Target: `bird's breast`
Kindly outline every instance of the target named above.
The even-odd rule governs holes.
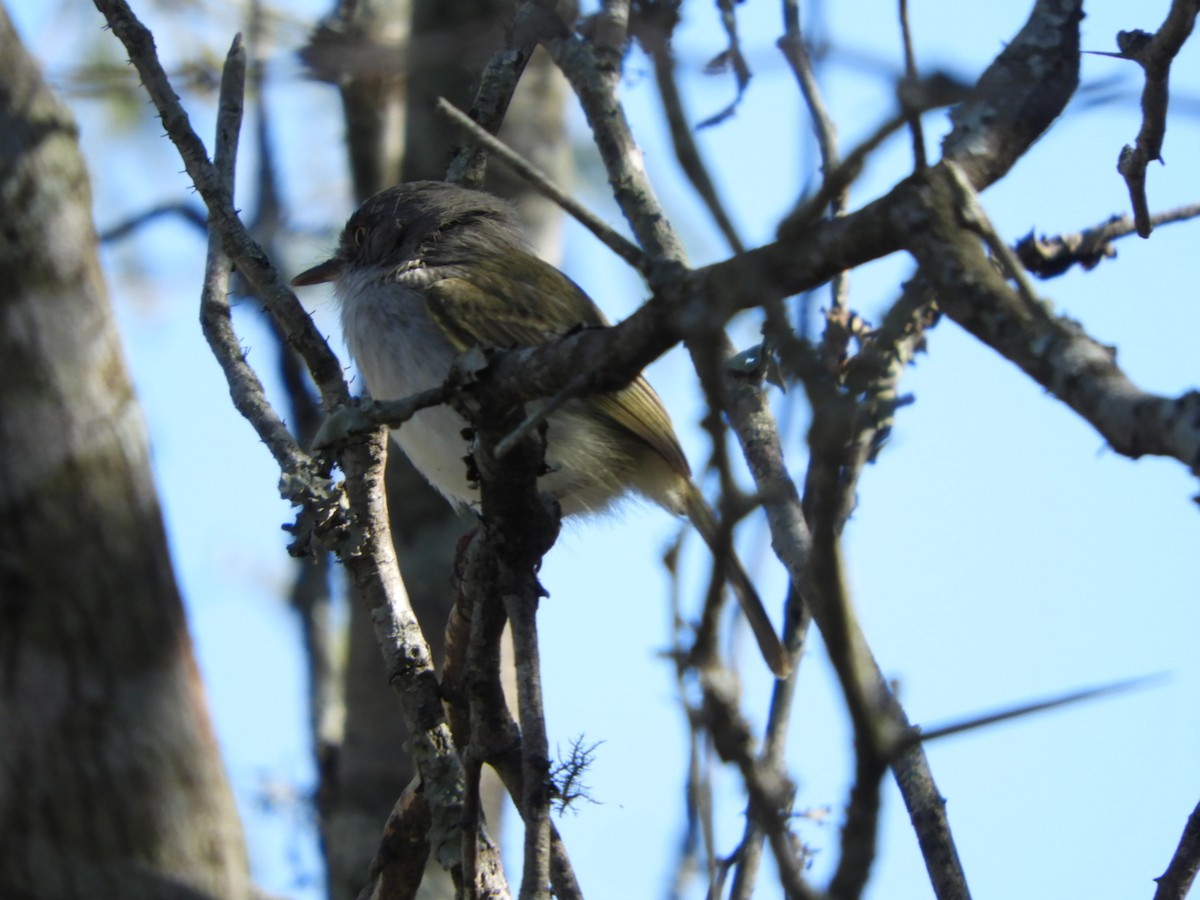
[[[442,385],[458,353],[431,317],[421,292],[392,283],[362,285],[345,279],[337,287],[346,344],[370,395],[377,400],[395,400]],[[423,476],[455,504],[472,504],[478,501],[478,491],[468,484],[465,458],[470,447],[462,434],[468,423],[445,405],[420,411],[410,420],[392,432],[392,436]]]

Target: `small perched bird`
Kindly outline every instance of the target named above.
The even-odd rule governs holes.
[[[589,296],[563,273],[531,253],[509,205],[490,194],[440,182],[421,181],[398,185],[369,198],[348,220],[333,257],[293,278],[293,286],[333,282],[346,341],[372,398],[394,400],[443,384],[457,355],[471,348],[531,346],[551,341],[581,327],[607,326],[608,322]],[[679,515],[686,515],[711,548],[716,540],[716,520],[691,478],[690,469],[661,400],[643,376],[619,391],[570,399],[547,418],[545,472],[538,487],[558,499],[563,515],[598,512],[632,491]],[[453,505],[478,506],[479,497],[463,458],[470,450],[463,434],[468,422],[447,406],[422,410],[391,434],[416,467]],[[790,669],[785,652],[753,586],[737,559],[729,560],[729,578],[769,667],[780,678]]]

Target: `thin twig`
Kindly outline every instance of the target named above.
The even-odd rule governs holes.
[[[743,499],[734,477],[727,440],[727,426],[721,411],[724,407],[724,364],[728,342],[722,329],[712,329],[705,333],[693,333],[688,344],[696,373],[706,400],[707,413],[702,420],[702,427],[709,433],[711,450],[707,468],[716,471],[719,485],[720,514],[710,546],[713,559],[713,567],[699,624],[696,630],[692,658],[699,662],[715,657],[718,631],[725,602],[725,586],[729,567],[740,564],[734,559],[733,526],[752,508]]]
[[[549,754],[542,698],[536,619],[537,598],[512,592],[504,595],[505,607],[512,625],[514,652],[517,667],[518,705],[521,728],[524,790],[520,801],[525,827],[525,848],[523,874],[520,894],[521,900],[540,900],[549,897],[550,875],[550,837]]]
[[[822,169],[827,180],[841,163],[837,143],[837,129],[825,103],[800,29],[799,12],[796,4],[787,2],[784,8],[785,31],[776,44],[792,69],[813,121],[813,130],[817,140],[822,162]],[[832,191],[828,202],[835,207],[834,215],[844,212],[846,200],[845,185],[841,185]]]
[[[178,216],[202,232],[207,233],[207,217],[202,207],[190,202],[173,201],[154,206],[99,232],[100,243],[113,243],[123,239],[160,218],[171,216]]]
[[[325,419],[311,442],[315,449],[326,449],[338,446],[355,437],[369,432],[382,425],[392,429],[398,428],[423,409],[444,404],[456,394],[460,387],[459,380],[453,370],[451,376],[443,384],[400,399],[384,401],[361,398],[340,407]]]
[[[303,356],[321,393],[325,408],[332,409],[346,401],[350,396],[340,363],[294,294],[284,283],[260,246],[252,239],[233,206],[232,194],[223,183],[208,159],[204,143],[195,132],[157,57],[152,33],[137,19],[124,0],[93,0],[125,48],[156,108],[169,137],[176,147],[188,173],[205,202],[211,226],[221,238],[223,249],[262,298],[285,332],[289,341]]]
[[[503,459],[514,447],[531,435],[568,401],[584,392],[590,379],[586,373],[575,378],[561,390],[531,411],[517,427],[497,443],[494,454],[497,459]]]
[[[1165,675],[1157,674],[1134,678],[1108,684],[1070,692],[1060,696],[1017,706],[943,725],[914,732],[906,741],[918,741],[924,744],[946,737],[1041,712],[1059,708],[1125,691],[1142,688],[1164,679]]]
[[[563,26],[534,3],[524,2],[519,4],[508,31],[509,37],[507,46],[495,52],[480,74],[477,90],[471,105],[472,117],[468,120],[483,133],[494,136],[501,128],[518,83],[544,32],[552,33]],[[492,149],[470,133],[470,139],[457,149],[447,168],[446,180],[477,188],[483,185],[487,158],[484,151]]]
[[[248,420],[284,471],[316,471],[316,463],[299,445],[267,400],[264,389],[252,367],[247,363],[237,335],[233,328],[228,296],[231,267],[217,232],[213,230],[210,235],[200,316],[202,330],[226,377],[235,408]],[[219,100],[214,171],[225,189],[231,190],[241,121],[246,59],[240,35],[232,42],[223,73]]]
[[[788,779],[777,769],[762,765],[754,751],[754,741],[747,723],[737,707],[736,679],[728,670],[715,666],[709,666],[701,670],[705,719],[715,746],[723,759],[736,765],[745,783],[750,803],[749,811],[763,830],[770,844],[779,870],[780,880],[789,898],[814,898],[816,894],[804,879],[802,862],[789,827],[789,815],[794,789]]]
[[[744,252],[744,246],[722,201],[697,145],[685,112],[675,73],[675,60],[671,48],[671,32],[678,19],[672,15],[669,25],[659,23],[660,17],[638,28],[638,36],[654,62],[656,80],[678,162],[734,253]]]
[[[905,64],[905,80],[909,83],[915,83],[918,76],[908,10],[908,0],[899,0],[899,18],[902,36]],[[928,166],[921,115],[920,111],[912,111],[908,117],[912,141],[915,171],[921,171]]]
[[[964,224],[977,231],[1009,277],[1015,282],[1019,295],[1031,306],[1037,306],[1041,303],[1024,268],[1016,254],[998,234],[982,206],[977,193],[960,167],[952,161],[947,161],[945,167],[952,177],[952,182],[959,190],[959,210]]]
[[[787,239],[811,227],[814,222],[824,217],[830,205],[860,174],[868,156],[906,123],[904,113],[896,113],[882,123],[862,142],[854,148],[836,168],[826,172],[821,187],[817,193],[800,201],[793,210],[779,225],[778,232],[781,239]]]
[[[1016,255],[1027,270],[1045,280],[1063,274],[1076,264],[1087,270],[1094,268],[1104,259],[1116,256],[1116,250],[1110,245],[1114,241],[1136,233],[1136,224],[1129,215],[1114,215],[1104,222],[1077,232],[1065,233],[1051,237],[1035,237],[1032,232],[1017,242],[1014,248]],[[1152,215],[1150,219],[1152,227],[1192,219],[1200,215],[1200,204],[1190,204]]]
[[[751,73],[741,46],[733,0],[717,0],[716,4],[720,14],[721,23],[728,39],[728,47],[706,66],[706,72],[720,72],[731,68],[735,75],[736,95],[728,106],[700,122],[696,128],[703,129],[717,125],[733,115],[745,93],[751,77]]]
[[[1143,239],[1150,235],[1152,227],[1146,191],[1146,170],[1149,162],[1162,159],[1161,153],[1165,135],[1169,97],[1168,84],[1171,64],[1192,31],[1198,11],[1195,0],[1173,0],[1164,22],[1153,36],[1142,31],[1120,32],[1117,37],[1119,52],[1102,54],[1136,61],[1145,71],[1145,83],[1142,95],[1142,124],[1134,144],[1124,146],[1119,154],[1118,170],[1126,182],[1134,213],[1136,231]]]
[[[810,114],[824,173],[822,194],[828,204],[828,213],[832,218],[844,215],[849,203],[851,181],[839,178],[833,183],[841,165],[836,126],[827,109],[800,27],[799,9],[796,4],[788,2],[784,6],[785,33],[777,43],[793,71]],[[849,309],[849,272],[842,271],[835,274],[830,283],[830,304],[824,315],[826,326],[821,343],[821,355],[830,369],[836,370],[845,359],[852,334],[850,324],[853,318]],[[826,214],[823,207],[819,213]]]
[[[786,679],[778,679],[774,682],[759,765],[778,770],[784,769],[788,728],[793,710],[801,657],[811,618],[809,607],[799,595],[794,586],[790,584],[785,609],[799,620],[785,622],[784,632],[787,651],[793,661],[793,669]],[[763,831],[756,819],[749,817],[745,826],[729,896],[731,900],[749,900],[753,896],[759,868],[761,863]]]
[[[549,176],[481,127],[444,98],[439,98],[436,109],[454,125],[464,132],[470,139],[486,149],[536,190],[574,217],[615,253],[640,272],[647,272],[650,263],[644,252],[613,229],[597,216],[555,184]]]
[[[711,876],[714,866],[712,807],[712,769],[703,748],[707,740],[700,711],[690,701],[689,679],[690,665],[687,647],[691,642],[691,630],[682,610],[679,560],[686,529],[681,527],[662,556],[663,564],[669,575],[668,599],[671,616],[671,646],[668,654],[673,663],[677,700],[687,726],[688,740],[686,779],[684,787],[685,811],[684,833],[675,865],[670,896],[673,900],[685,896],[687,886],[704,863]],[[703,862],[697,857],[704,853]]]

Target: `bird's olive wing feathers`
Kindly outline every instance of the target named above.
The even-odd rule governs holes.
[[[579,328],[606,326],[608,321],[583,290],[553,266],[530,254],[516,253],[514,259],[493,259],[468,267],[448,267],[447,277],[435,279],[423,289],[431,316],[460,352],[475,346],[507,348],[542,344]],[[679,445],[667,413],[655,391],[642,376],[620,391],[590,398],[596,409],[615,425],[639,437],[681,475],[690,475],[690,468]]]
[[[578,328],[608,325],[607,321],[587,295],[561,272],[531,254],[519,253],[512,259],[488,259],[469,266],[446,266],[444,276],[431,281],[424,289],[430,315],[460,351],[476,346],[507,348],[540,344]]]

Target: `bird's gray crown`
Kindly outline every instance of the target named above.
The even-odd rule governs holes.
[[[442,182],[419,181],[402,184],[385,190],[366,200],[347,223],[339,239],[338,256],[351,266],[380,266],[398,268],[414,264],[431,266],[456,264],[487,256],[526,249],[521,229],[509,204],[493,195]]]

